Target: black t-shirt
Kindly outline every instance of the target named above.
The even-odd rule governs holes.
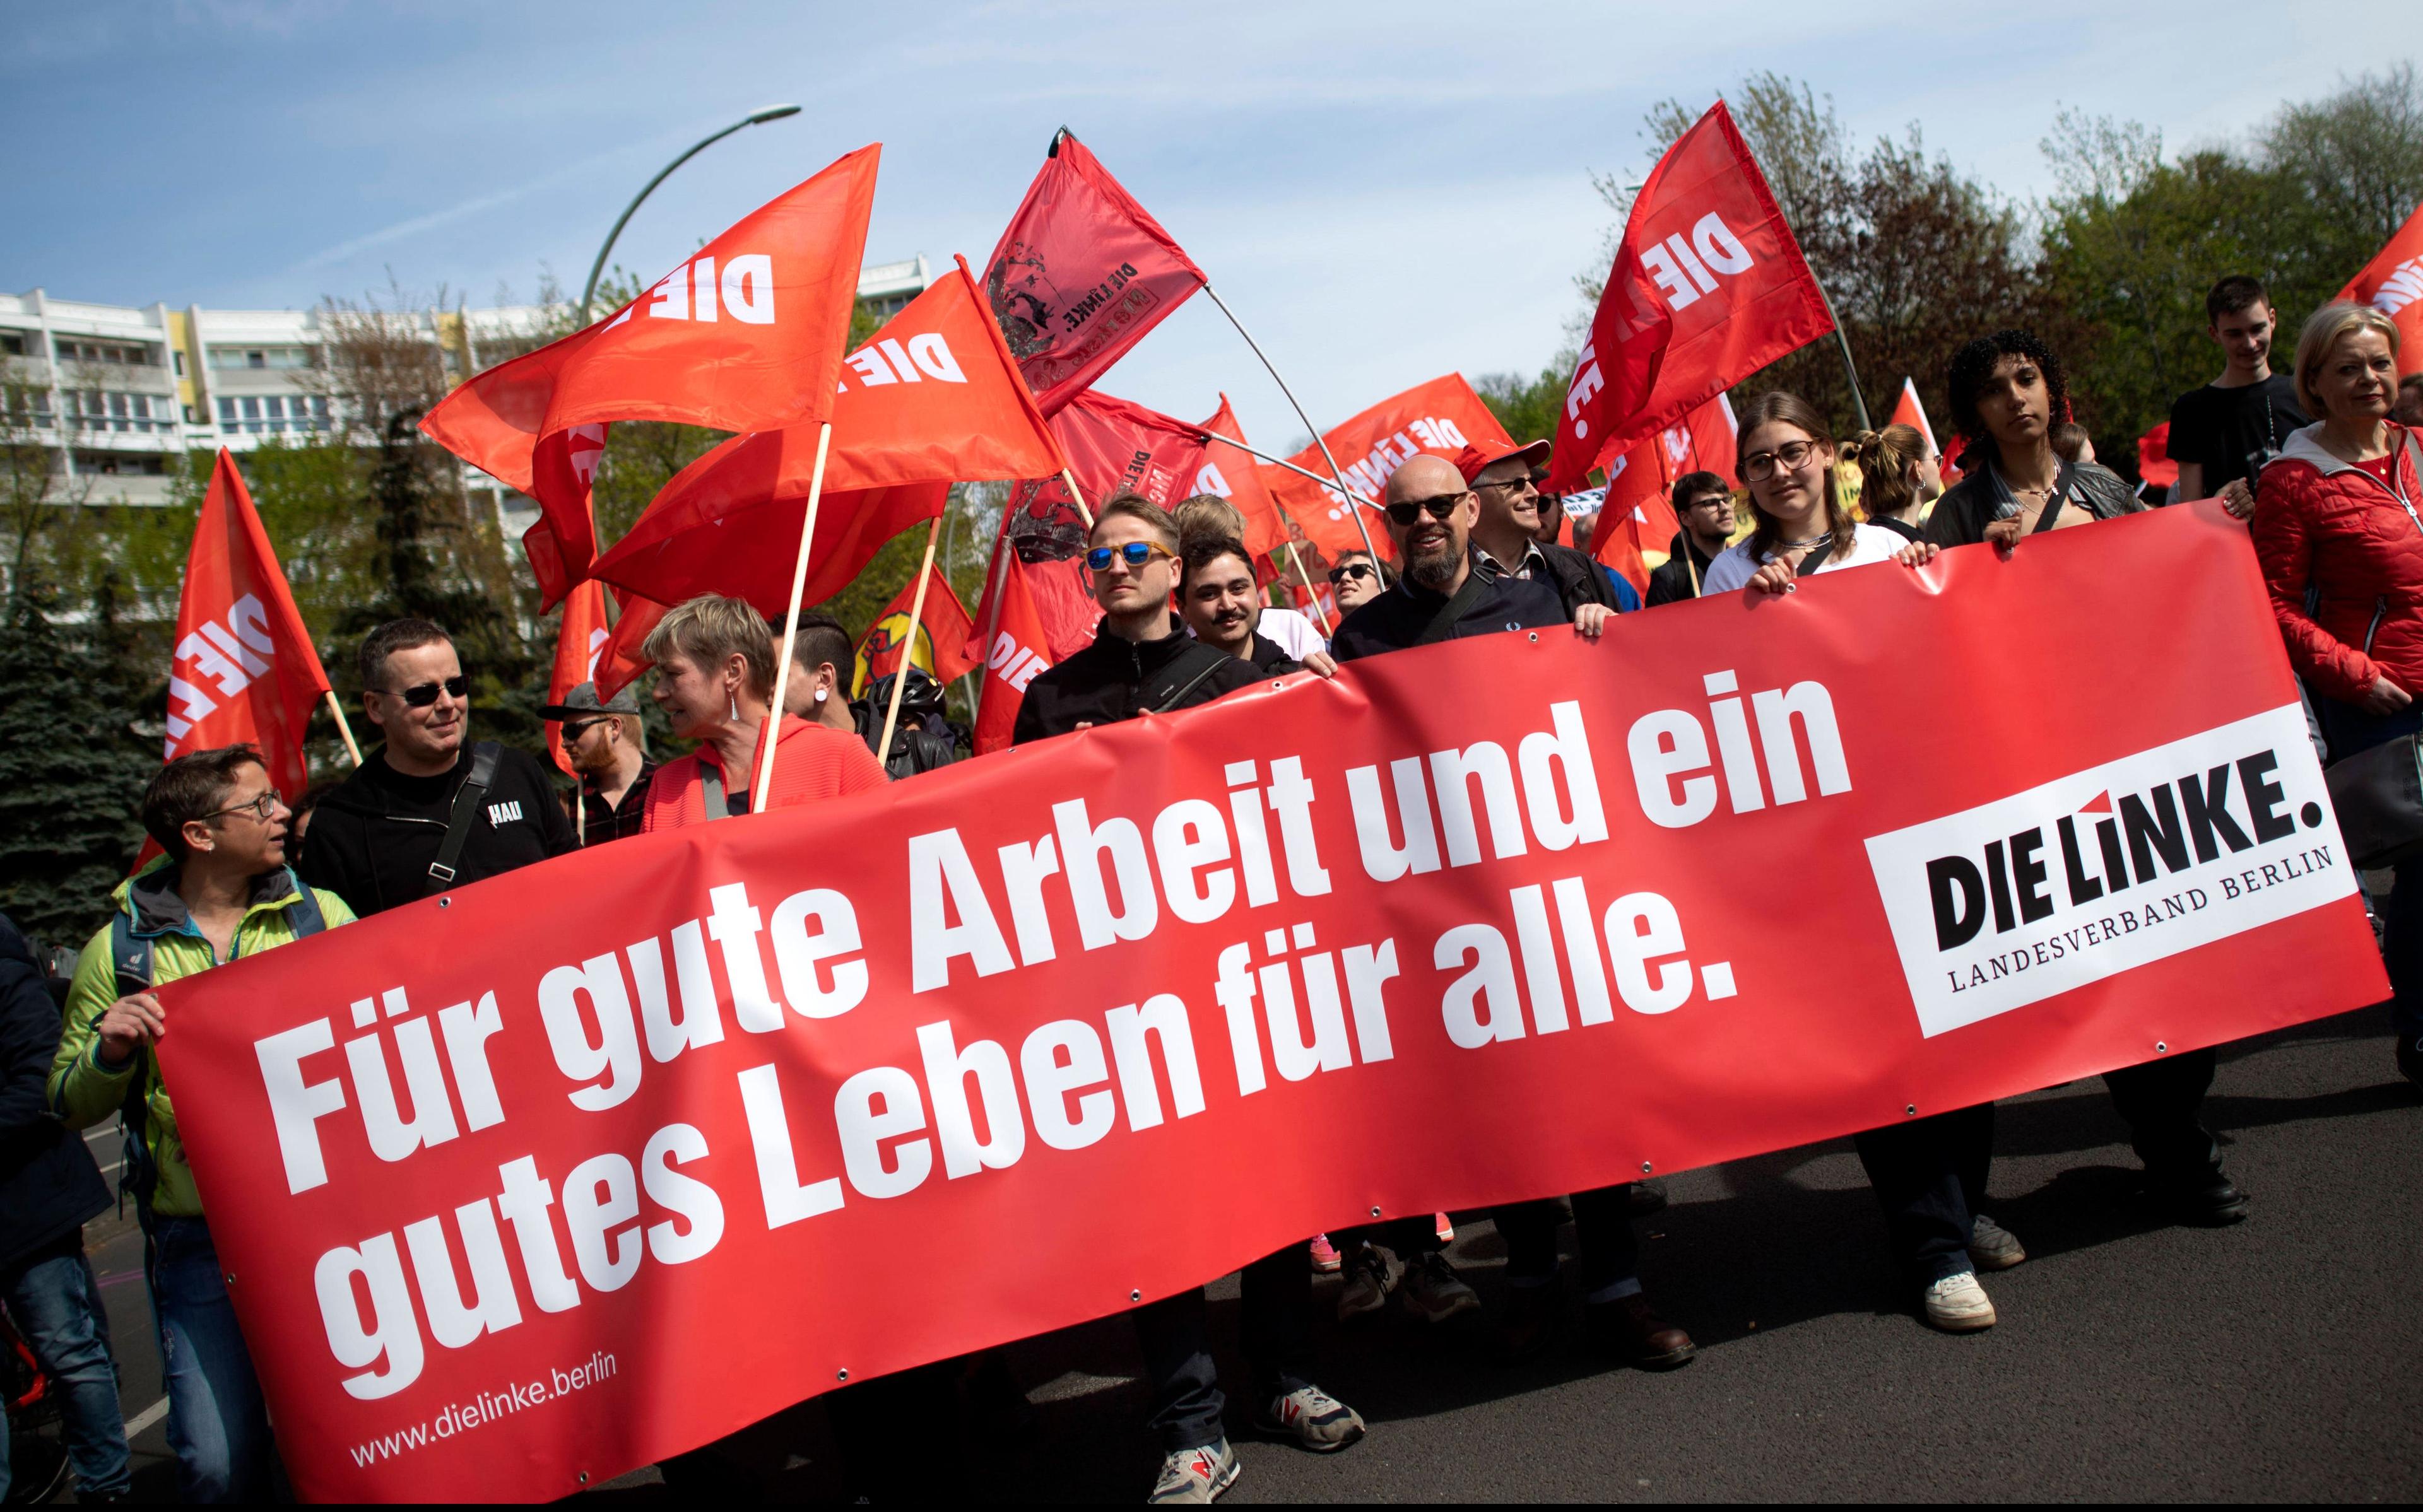
[[[2232,480],[2252,480],[2263,461],[2280,452],[2291,432],[2311,423],[2299,402],[2291,378],[2276,372],[2259,383],[2229,388],[2209,384],[2180,397],[2172,407],[2166,455],[2175,462],[2198,464],[2202,469],[2202,493],[2210,497]]]
[[[1884,528],[1913,542],[1924,540],[1922,530],[1897,518],[1890,516],[1873,516],[1863,522]]]

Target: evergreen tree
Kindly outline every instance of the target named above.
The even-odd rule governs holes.
[[[29,594],[14,600],[0,629],[0,705],[12,715],[0,724],[0,906],[31,937],[77,949],[107,920],[111,893],[142,843],[139,810],[142,792],[158,767],[159,750],[129,728],[134,712],[127,690],[110,680],[108,656],[65,639]]]

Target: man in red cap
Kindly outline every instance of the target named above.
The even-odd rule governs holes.
[[[1581,551],[1541,539],[1543,521],[1533,473],[1547,458],[1548,441],[1465,447],[1453,460],[1479,501],[1479,514],[1471,534],[1475,568],[1491,579],[1509,576],[1542,582],[1556,591],[1569,618],[1586,605],[1597,605],[1613,613],[1630,612],[1641,606],[1630,585],[1603,568]]]

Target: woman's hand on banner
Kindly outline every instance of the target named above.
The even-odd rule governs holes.
[[[1587,639],[1595,640],[1600,637],[1613,611],[1605,605],[1586,604],[1575,610],[1574,624],[1578,634]]]
[[[1998,550],[2006,554],[2014,550],[2023,532],[2022,523],[2017,516],[1991,522],[1985,527],[1983,534],[1985,541],[1994,545]]]
[[[1780,558],[1763,565],[1750,580],[1748,587],[1752,591],[1767,594],[1781,594],[1792,591],[1797,588],[1797,575],[1792,564],[1787,560]]]
[[[119,999],[105,1012],[98,1027],[99,1057],[105,1065],[123,1066],[137,1049],[161,1038],[165,1033],[165,1009],[153,993],[144,992]]]
[[[1924,565],[1940,554],[1941,548],[1937,543],[1929,542],[1913,542],[1905,546],[1896,556],[1895,559],[1902,565],[1914,568]]]

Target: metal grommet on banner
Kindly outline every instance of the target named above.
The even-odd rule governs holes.
[[[236,1284],[236,1278],[234,1274],[230,1272],[224,1275],[224,1283],[229,1285],[232,1285]]]
[[[442,909],[449,907],[451,904],[451,898],[441,897],[438,901],[438,906]]]
[[[848,1378],[848,1371],[845,1368],[837,1370],[836,1376],[837,1381],[843,1382],[847,1382]]]
[[[2167,1047],[2165,1042],[2157,1041],[2155,1047],[2156,1051],[2159,1054],[2167,1053]]]
[[[1140,1289],[1132,1289],[1131,1294],[1131,1302],[1141,1302],[1141,1293]]]
[[[1370,1217],[1374,1219],[1380,1218],[1383,1210],[1378,1205],[1374,1205],[1370,1209]]]
[[[587,1473],[583,1472],[578,1473],[576,1478],[578,1484],[584,1486],[588,1485],[589,1477]]]
[[[1640,1167],[1642,1173],[1646,1174],[1651,1173],[1653,1169],[1653,1163],[1644,1159]]]
[[[1530,643],[1537,643],[1539,639],[1538,632],[1534,631],[1529,633],[1528,638]]]
[[[1906,1105],[1905,1112],[1907,1116],[1916,1116],[1917,1110],[1914,1104]]]

